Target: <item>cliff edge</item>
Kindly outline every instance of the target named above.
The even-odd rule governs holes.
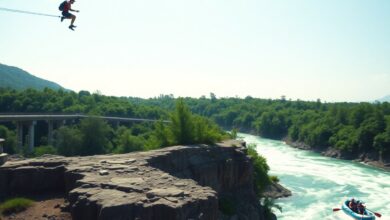
[[[254,191],[253,180],[253,168],[243,143],[237,142],[228,144],[185,146],[176,146],[153,151],[116,155],[104,155],[84,157],[74,157],[46,156],[34,159],[18,161],[9,161],[0,168],[0,199],[17,195],[42,194],[63,192],[67,197],[72,218],[76,220],[86,220],[91,219],[108,220],[121,219],[125,220],[136,219],[154,220],[161,219],[245,219],[261,220],[265,219],[263,209],[260,205]],[[227,212],[226,206],[230,207]]]

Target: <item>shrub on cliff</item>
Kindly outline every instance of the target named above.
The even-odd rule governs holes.
[[[248,147],[248,154],[251,158],[254,169],[254,180],[256,193],[260,198],[261,194],[265,189],[271,182],[271,180],[269,176],[268,175],[269,167],[266,161],[266,159],[257,153],[255,144],[249,144]]]
[[[264,198],[263,200],[262,198],[261,204],[263,205],[264,209],[264,213],[266,217],[266,219],[276,219],[275,215],[272,211],[273,207],[281,212],[282,212],[282,207],[280,205],[276,204],[275,205],[275,200],[271,198]]]
[[[211,144],[216,142],[222,140],[226,133],[218,127],[215,123],[208,119],[197,115],[193,115],[188,106],[184,103],[183,99],[177,99],[175,111],[171,115],[171,122],[167,128],[160,124],[157,130],[157,134],[162,141],[163,139],[163,144],[171,145],[182,144],[191,144],[204,143]]]
[[[194,131],[193,133],[195,127],[192,114],[188,107],[184,103],[182,99],[179,99],[176,104],[175,112],[171,115],[171,121],[170,131],[172,132],[175,144],[191,144],[195,143],[195,136]]]

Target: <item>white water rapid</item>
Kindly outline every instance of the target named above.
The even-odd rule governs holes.
[[[256,143],[258,153],[265,157],[270,168],[270,174],[278,176],[282,185],[292,191],[293,196],[286,198],[276,200],[276,204],[282,206],[284,212],[274,210],[279,220],[291,220],[298,219],[302,220],[345,219],[351,219],[344,214],[343,211],[333,212],[331,208],[339,208],[344,199],[350,197],[354,197],[365,201],[367,208],[376,212],[382,214],[382,218],[375,218],[379,220],[390,220],[390,173],[379,169],[355,162],[336,159],[322,156],[319,154],[293,148],[280,141],[270,140],[247,134],[238,134],[247,144]]]

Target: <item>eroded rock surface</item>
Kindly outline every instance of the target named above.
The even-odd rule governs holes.
[[[262,209],[257,200],[253,191],[252,166],[249,158],[244,154],[245,148],[239,142],[213,146],[202,145],[194,146],[176,146],[154,151],[117,155],[104,155],[85,157],[70,157],[48,156],[35,159],[19,161],[9,161],[0,168],[0,198],[20,194],[56,192],[63,191],[67,193],[73,220],[80,220],[97,219],[101,220],[128,219],[143,219],[147,220],[172,219],[262,219]],[[220,198],[227,198],[234,202],[235,215],[228,217],[220,211]]]

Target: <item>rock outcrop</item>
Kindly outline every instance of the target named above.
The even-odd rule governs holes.
[[[242,143],[234,143],[235,147],[220,144],[216,146],[201,145],[193,146],[178,146],[152,151],[118,155],[104,155],[85,157],[70,157],[48,156],[35,159],[8,162],[0,168],[0,199],[5,197],[23,194],[31,194],[63,191],[67,194],[73,219],[80,220],[97,219],[101,220],[128,219],[143,219],[147,220],[170,219],[264,219],[262,209],[255,195],[253,184],[253,169],[250,158],[246,156]],[[224,213],[222,207],[226,201],[231,201],[233,213]]]
[[[4,153],[0,153],[0,167],[2,165],[7,161],[8,155]]]
[[[271,183],[264,191],[262,194],[265,197],[275,199],[286,197],[288,197],[292,195],[291,191],[287,189],[281,185],[277,183]]]

